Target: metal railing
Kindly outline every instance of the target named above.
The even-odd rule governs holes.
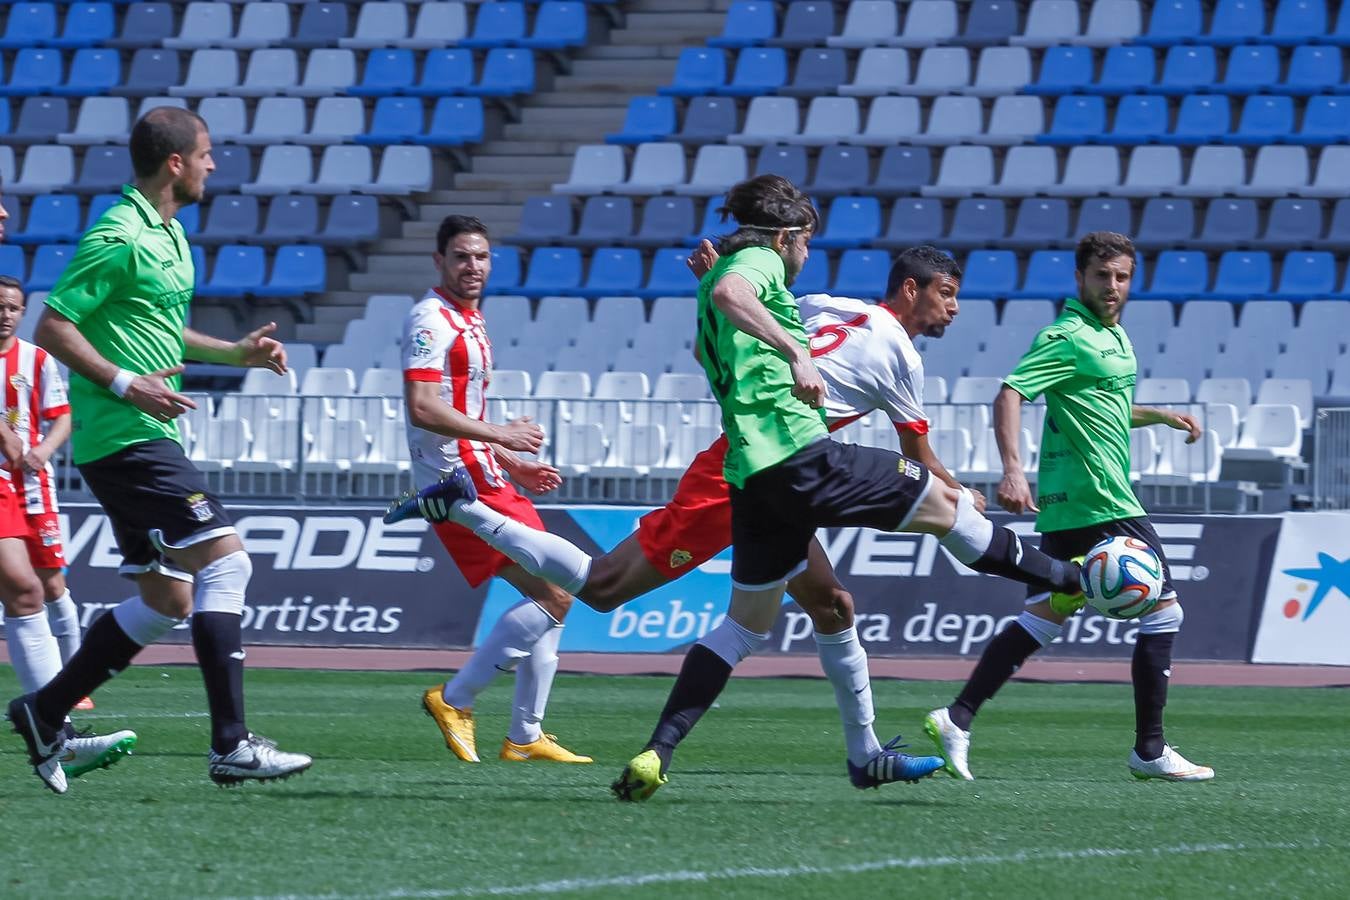
[[[1324,408],[1316,410],[1313,459],[1313,476],[1314,506],[1318,509],[1339,510],[1350,509],[1350,408]]]

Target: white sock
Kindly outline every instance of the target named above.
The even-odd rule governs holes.
[[[127,636],[131,640],[143,647],[153,644],[183,621],[160,613],[152,609],[137,595],[121,602],[111,612],[117,624]]]
[[[968,565],[979,559],[990,547],[993,539],[994,527],[993,522],[978,511],[968,490],[963,490],[957,502],[957,513],[952,529],[940,539],[939,543],[961,562]]]
[[[11,661],[22,690],[25,694],[33,692],[47,684],[61,669],[60,652],[44,611],[27,616],[6,618],[6,637]]]
[[[510,671],[523,659],[529,656],[532,649],[549,629],[559,624],[533,600],[525,599],[502,615],[483,642],[466,664],[444,687],[442,694],[446,703],[457,708],[471,708],[476,697],[499,673]]]
[[[1042,646],[1049,646],[1060,634],[1062,630],[1062,624],[1042,618],[1024,610],[1015,622],[1020,626]]]
[[[855,627],[835,634],[815,634],[820,662],[834,689],[843,727],[848,759],[856,766],[864,765],[882,750],[873,728],[875,716],[866,654],[859,641]]]
[[[539,740],[542,734],[541,726],[559,661],[557,652],[564,626],[557,625],[548,629],[533,647],[530,656],[521,662],[516,669],[516,679],[509,739],[518,744],[527,744]]]
[[[81,632],[78,609],[74,603],[68,588],[60,597],[45,604],[51,630],[57,641],[60,649],[60,656],[63,664],[69,661],[81,645]]]
[[[727,616],[722,622],[697,642],[713,652],[734,669],[743,659],[753,654],[770,637],[769,633],[760,634],[750,631]]]
[[[451,510],[451,520],[465,527],[530,573],[562,588],[574,595],[582,589],[589,575],[592,558],[567,540],[510,519],[480,501],[453,503]]]

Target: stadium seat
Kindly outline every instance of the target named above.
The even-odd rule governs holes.
[[[602,193],[613,188],[624,181],[625,175],[624,153],[621,147],[602,145],[581,145],[575,152],[568,181],[553,185],[554,193],[581,194]]]
[[[624,181],[611,187],[614,192],[628,194],[656,194],[668,191],[686,182],[686,167],[684,150],[680,144],[671,142],[653,142],[639,145],[636,149],[628,178]],[[605,148],[616,150],[620,148]]]
[[[1043,102],[1040,97],[1005,95],[994,100],[987,127],[983,134],[973,136],[972,140],[982,143],[1001,145],[1023,143],[1034,138],[1044,131],[1045,116]]]
[[[532,93],[535,89],[536,68],[533,52],[508,47],[494,47],[488,51],[484,60],[480,81],[474,85],[463,89],[465,93],[482,96],[503,97]]]
[[[1301,301],[1330,296],[1335,293],[1336,273],[1336,260],[1330,252],[1324,251],[1289,252],[1283,258],[1280,279],[1273,296],[1290,300]]]
[[[351,50],[320,47],[308,53],[304,75],[299,86],[288,91],[292,95],[320,97],[347,92],[357,82],[355,55]],[[333,5],[315,2],[308,2],[303,5],[302,22],[304,15],[316,8]],[[302,34],[303,30],[298,30],[296,34]]]
[[[1306,45],[1293,48],[1284,82],[1272,87],[1272,92],[1299,95],[1316,94],[1328,89],[1342,86],[1344,71],[1341,54],[1334,48]]]
[[[1106,107],[1104,98],[1098,96],[1076,95],[1066,95],[1057,99],[1049,131],[1037,139],[1039,143],[1069,145],[1077,144],[1106,132]]]
[[[1133,145],[1166,141],[1175,143],[1175,136],[1167,134],[1169,117],[1168,101],[1164,97],[1141,94],[1132,94],[1121,97],[1117,105],[1111,131],[1096,139],[1103,142],[1121,145]],[[1208,101],[1225,99],[1205,96],[1197,98]],[[1178,126],[1183,121],[1179,117]]]
[[[1134,401],[1142,405],[1180,405],[1189,404],[1192,398],[1190,386],[1184,379],[1170,378],[1140,378],[1137,384]],[[1147,307],[1153,307],[1161,304],[1146,304]],[[1130,312],[1135,311],[1131,307]]]
[[[712,47],[737,49],[743,47],[762,45],[778,33],[776,9],[774,4],[760,0],[737,0],[729,5],[720,36],[709,38],[707,44]],[[847,20],[844,33],[848,32]]]
[[[1240,45],[1230,50],[1223,80],[1213,89],[1231,94],[1250,94],[1267,92],[1275,89],[1280,78],[1281,64],[1279,50],[1274,46]]]
[[[874,197],[838,197],[831,201],[825,227],[819,235],[813,238],[811,246],[826,249],[856,247],[867,244],[879,236],[882,223],[880,201]],[[874,288],[873,294],[880,289]]]
[[[541,247],[532,251],[525,281],[518,292],[531,297],[575,293],[582,285],[582,262],[580,252],[573,248],[557,248]]]
[[[1197,248],[1220,251],[1236,246],[1248,246],[1256,241],[1259,227],[1259,212],[1256,201],[1251,199],[1237,199],[1217,198],[1208,202],[1199,235],[1191,244]]]
[[[781,29],[778,36],[767,41],[770,46],[801,48],[823,45],[830,36],[836,33],[834,7],[832,3],[815,0],[793,0],[786,5]]]
[[[1300,186],[1290,192],[1301,196],[1316,197],[1331,197],[1340,198],[1350,194],[1350,146],[1336,145],[1323,148],[1319,156],[1315,175],[1311,185]],[[1293,150],[1303,148],[1261,148],[1266,150],[1273,149]]]
[[[1229,139],[1228,134],[1232,115],[1228,96],[1192,94],[1183,98],[1179,106],[1175,128],[1171,134],[1158,138],[1168,143],[1180,145],[1196,145],[1221,142],[1240,143]],[[1162,109],[1166,109],[1165,99]]]
[[[905,89],[905,93],[921,96],[935,96],[962,90],[970,84],[971,75],[970,52],[964,47],[926,47],[920,54],[913,82]]]
[[[237,51],[222,49],[199,49],[193,51],[189,62],[188,73],[183,83],[169,88],[168,95],[186,97],[203,97],[219,94],[231,93],[239,84],[239,60]]]
[[[939,96],[930,108],[927,127],[923,134],[913,138],[914,142],[938,145],[973,142],[983,135],[983,107],[980,98],[960,96]]]
[[[738,117],[736,100],[712,96],[692,97],[686,108],[684,119],[679,131],[672,136],[679,142],[697,145],[708,143],[723,143],[730,135],[738,130]],[[665,140],[670,133],[647,138],[654,141]],[[672,98],[647,98],[673,103]],[[671,122],[673,130],[674,112],[671,108]]]
[[[303,134],[290,136],[290,141],[313,145],[323,145],[352,142],[357,136],[366,132],[364,105],[358,97],[322,97],[315,106],[309,130]]]
[[[365,2],[358,5],[358,16],[354,31],[350,37],[340,37],[336,42],[339,47],[356,50],[367,50],[389,46],[407,37],[409,25],[407,4],[400,2]],[[480,10],[497,5],[485,3],[480,6]]]
[[[1192,158],[1188,178],[1185,184],[1170,188],[1175,193],[1186,196],[1206,196],[1230,193],[1246,184],[1246,160],[1241,148],[1209,145],[1197,148]],[[1149,148],[1137,148],[1136,155]]]
[[[861,51],[855,68],[853,81],[839,86],[838,93],[845,96],[877,96],[902,92],[910,82],[910,60],[908,50],[880,47],[869,47]]]
[[[788,73],[786,50],[776,47],[747,48],[739,52],[736,65],[729,83],[715,88],[713,92],[726,96],[754,97],[775,92],[787,83]]]
[[[958,197],[986,191],[994,184],[994,164],[992,150],[985,146],[951,146],[944,150],[936,181],[932,184],[921,188],[921,193],[926,196],[943,197]]]
[[[837,97],[820,96],[812,98],[808,107],[806,118],[801,133],[787,138],[788,142],[819,146],[835,143],[852,143],[860,135],[861,119],[858,101],[850,97]]]
[[[1320,245],[1323,229],[1322,207],[1315,201],[1290,198],[1279,198],[1272,203],[1266,222],[1266,227],[1259,241],[1262,246],[1271,249],[1290,249]]]
[[[174,5],[166,2],[134,2],[125,6],[121,19],[121,28],[116,37],[101,41],[102,46],[131,49],[160,46],[163,40],[174,35]]]
[[[980,250],[973,252],[967,257],[961,289],[962,296],[977,299],[998,299],[1006,297],[1018,288],[1018,269],[1016,255],[1011,250]]]
[[[1031,55],[1027,49],[1018,47],[986,47],[980,54],[973,83],[962,91],[973,96],[1002,96],[1018,92],[1031,83],[1032,79]],[[995,1],[1011,7],[1005,0]]]
[[[920,102],[917,97],[877,97],[870,102],[866,121],[862,133],[852,138],[849,142],[870,146],[890,147],[910,142],[921,130]]]
[[[526,199],[521,210],[520,225],[515,233],[505,239],[511,243],[526,246],[560,243],[571,236],[573,229],[573,217],[571,204],[566,199],[552,196],[535,196]]]
[[[196,103],[196,111],[206,122],[213,138],[226,143],[246,142],[248,127],[247,105],[242,97],[228,96],[204,97]],[[262,117],[261,143],[269,142],[276,136],[269,132],[269,127],[274,128],[276,123],[269,123],[270,116],[265,108]],[[286,132],[295,127],[294,119],[289,119],[282,123],[282,127]],[[295,100],[300,103],[303,110],[303,101]],[[255,124],[259,118],[255,113]]]
[[[17,180],[7,180],[4,185],[5,193],[23,195],[58,192],[75,181],[74,157],[70,147],[54,145],[36,145],[29,148],[24,155],[22,167]]]
[[[592,256],[584,286],[574,292],[580,296],[590,298],[618,295],[628,295],[640,289],[643,276],[643,260],[639,250],[632,248],[603,247],[596,250]]]
[[[763,174],[777,174],[797,184],[805,183],[808,179],[808,168],[806,150],[800,146],[775,145],[763,147],[759,150],[756,159],[755,176]]]
[[[687,183],[673,186],[676,193],[698,196],[711,196],[723,193],[733,185],[748,178],[749,160],[743,147],[711,144],[699,147],[694,163],[693,170]]]
[[[170,49],[196,49],[220,46],[233,35],[233,11],[229,3],[191,2],[186,4],[177,35],[163,40],[163,46]]]
[[[1293,404],[1255,404],[1248,409],[1237,446],[1226,450],[1224,454],[1237,459],[1250,459],[1299,458],[1302,450],[1302,431],[1300,427],[1298,410]]]
[[[1072,0],[1032,0],[1022,34],[1009,39],[1011,44],[1032,47],[1047,47],[1058,44],[1075,42],[1080,36],[1081,24],[1078,4]]]
[[[235,297],[258,293],[265,283],[266,267],[265,250],[261,247],[232,244],[221,247],[216,256],[209,280],[197,292],[205,296]]]
[[[374,197],[351,195],[343,196],[339,195],[332,198],[322,232],[317,235],[317,241],[325,245],[348,246],[369,242],[377,239],[380,235],[379,208],[378,200]]]
[[[859,298],[877,298],[884,294],[891,260],[883,250],[855,249],[844,250],[840,257],[838,268],[831,290],[837,295]]]
[[[890,0],[853,0],[848,4],[843,26],[840,32],[827,38],[827,46],[851,49],[861,49],[879,45],[896,36],[899,30],[898,5]],[[738,4],[732,4],[734,10]]]
[[[522,266],[520,249],[509,245],[494,246],[492,253],[492,267],[484,292],[486,296],[509,294],[518,289],[521,281]],[[498,302],[502,299],[497,297]]]
[[[901,198],[893,204],[885,233],[871,242],[873,246],[894,251],[921,244],[937,244],[942,238],[944,230],[942,204],[937,200],[918,198]]]
[[[14,244],[40,244],[61,242],[80,232],[81,228],[80,205],[77,197],[67,194],[42,194],[35,197],[29,206],[23,229],[18,229],[16,220],[7,231],[6,238]]]
[[[103,48],[82,48],[75,51],[66,81],[50,90],[54,95],[83,96],[100,94],[110,91],[121,84],[121,67],[119,53]]]
[[[1075,265],[1072,251],[1038,250],[1031,254],[1022,287],[1008,296],[1012,298],[1060,298],[1074,295],[1076,291],[1074,273]]]
[[[632,98],[629,102],[621,131],[607,135],[606,142],[613,144],[634,145],[646,142],[662,141],[674,134],[677,128],[676,106],[673,98],[657,96],[641,96]]]
[[[1012,37],[1018,34],[1019,12],[1017,4],[1003,0],[972,0],[969,6],[964,27],[959,37],[952,42],[960,45],[985,47],[1004,44]]]
[[[290,37],[290,10],[286,5],[274,3],[245,3],[242,9],[235,34],[220,42],[221,46],[237,49],[261,49],[286,42]]]
[[[403,146],[393,145],[383,150],[374,182],[366,184],[352,185],[354,189],[367,193],[391,195],[404,195],[430,190],[432,182],[432,155],[427,146]]]
[[[284,297],[324,292],[326,286],[326,263],[323,248],[314,245],[300,244],[281,245],[275,253],[271,276],[259,292],[261,296]]]
[[[641,290],[629,292],[637,296],[649,298],[685,295],[691,295],[696,287],[685,263],[689,251],[682,247],[660,248],[653,254],[647,282]],[[656,314],[654,309],[653,314],[653,326]],[[692,315],[687,321],[692,322]]]
[[[347,92],[354,96],[366,96],[381,97],[408,92],[416,79],[416,57],[411,49],[387,48],[373,50],[367,54],[361,81],[349,88]]]
[[[1326,385],[1325,375],[1318,381],[1301,378],[1272,378],[1264,380],[1259,387],[1256,400],[1257,405],[1289,404],[1297,409],[1299,429],[1306,429],[1311,426],[1314,401],[1314,393],[1321,393]]]
[[[0,36],[0,49],[18,49],[42,44],[53,45],[57,38],[57,19],[55,3],[14,3],[9,5],[4,34]]]
[[[1097,47],[1108,47],[1132,40],[1138,36],[1142,29],[1142,13],[1139,0],[1094,0],[1083,36],[1073,39],[1074,43]]]
[[[63,80],[63,60],[60,50],[25,46],[12,57],[9,81],[0,87],[0,96],[23,96],[53,93]]]
[[[373,109],[369,130],[356,138],[357,143],[375,145],[405,143],[421,135],[424,129],[425,112],[421,98],[383,96],[376,101]]]
[[[313,169],[311,153],[307,147],[276,145],[271,145],[264,148],[260,161],[256,180],[241,186],[242,192],[250,194],[282,194],[310,185],[313,180]]]
[[[742,132],[729,137],[729,142],[735,144],[763,145],[783,142],[796,137],[800,127],[798,102],[794,99],[783,97],[761,96],[752,98],[748,106]]]
[[[791,81],[779,89],[779,93],[790,96],[816,97],[821,94],[833,93],[848,77],[848,63],[845,51],[838,49],[806,48],[799,53]]]
[[[1324,0],[1280,0],[1275,9],[1269,33],[1262,36],[1260,40],[1281,46],[1298,46],[1325,36],[1328,24],[1327,11]]]
[[[821,149],[813,179],[804,189],[807,193],[824,196],[842,193],[850,193],[867,188],[870,182],[870,163],[866,149],[844,145],[831,145]]]
[[[924,48],[947,43],[958,34],[958,19],[957,4],[951,0],[912,0],[907,7],[903,31],[898,36],[887,38],[884,42],[889,46]]]
[[[14,127],[5,138],[13,144],[49,143],[55,142],[60,134],[64,133],[70,126],[70,111],[68,101],[63,98],[31,96],[23,98]]]
[[[260,215],[258,199],[252,196],[226,194],[216,196],[211,201],[205,223],[196,239],[196,243],[207,245],[233,243],[241,243],[255,238],[259,231]]]
[[[1319,95],[1308,98],[1299,132],[1295,134],[1286,133],[1280,136],[1282,141],[1312,145],[1327,145],[1350,141],[1350,98],[1330,95]]]
[[[887,146],[883,151],[877,166],[875,179],[869,192],[883,196],[920,193],[923,187],[931,183],[933,176],[933,164],[930,149],[925,147]]]
[[[1310,168],[1307,150],[1300,146],[1278,146],[1266,145],[1257,150],[1250,180],[1246,186],[1237,187],[1233,192],[1242,196],[1275,197],[1301,194],[1308,185]],[[1350,172],[1344,173],[1346,182],[1350,184]]]
[[[252,169],[251,156],[247,147],[218,145],[213,147],[213,156],[216,168],[210,179],[211,193],[239,192],[244,184],[252,180]]]
[[[285,44],[292,47],[313,49],[337,47],[339,41],[350,35],[350,25],[348,7],[346,3],[314,2],[307,2],[300,5],[301,13],[292,36]]]
[[[718,211],[725,204],[725,196],[718,196],[708,200],[704,208],[704,214],[701,224],[698,229],[684,238],[683,242],[690,245],[697,244],[703,237],[715,242],[720,238],[731,233],[737,228],[734,218],[729,216],[726,222],[721,221],[721,216]]]
[[[1207,294],[1209,298],[1224,300],[1244,300],[1269,295],[1273,284],[1272,263],[1268,253],[1257,251],[1226,251],[1220,256],[1213,288]]]
[[[448,94],[464,93],[475,84],[475,61],[473,51],[465,49],[435,49],[424,54],[421,77],[415,84],[402,88],[400,92],[415,96],[443,97]]]
[[[1067,200],[1029,197],[1019,203],[1010,235],[1000,240],[1000,245],[1022,250],[1032,250],[1049,247],[1069,245],[1073,239],[1070,228],[1070,208]]]
[[[1058,183],[1046,183],[1039,191],[1056,196],[1092,196],[1105,191],[1127,193],[1124,189],[1117,186],[1120,180],[1120,157],[1117,147],[1081,145],[1071,147],[1066,160],[1063,174]],[[1042,175],[1053,175],[1053,157],[1044,159]],[[1016,150],[1021,149],[1055,152],[1049,147],[1012,148]],[[1136,148],[1136,154],[1141,150],[1150,148]]]
[[[725,55],[722,51],[695,47],[682,50],[677,60],[675,73],[671,85],[660,88],[658,92],[663,95],[678,96],[695,96],[711,93],[725,84],[727,75]]]
[[[1294,100],[1287,96],[1268,96],[1254,95],[1246,98],[1236,132],[1223,139],[1228,143],[1247,145],[1261,145],[1283,139],[1294,130]]]
[[[942,246],[960,250],[999,245],[1007,230],[1007,211],[1003,199],[965,198],[958,201],[954,209],[950,230],[942,239]]]
[[[1118,198],[1085,198],[1080,203],[1074,234],[1085,234],[1095,231],[1113,231],[1126,234],[1134,234],[1132,210],[1128,201]]]
[[[1177,301],[1201,297],[1209,287],[1209,272],[1208,261],[1203,253],[1186,251],[1167,250],[1160,253],[1153,265],[1152,279],[1146,291],[1136,287],[1135,295],[1143,299],[1153,298]]]
[[[269,244],[294,244],[313,240],[319,231],[319,215],[317,198],[313,196],[288,195],[274,198],[269,205],[267,215],[258,239]],[[273,280],[277,277],[274,263]],[[252,196],[241,199],[256,200]],[[276,264],[281,262],[278,256]]]
[[[1095,66],[1093,51],[1089,47],[1055,46],[1046,49],[1043,55],[1037,80],[1023,89],[1027,93],[1056,96],[1081,90],[1093,83]]]
[[[1170,47],[1164,60],[1162,75],[1158,83],[1152,90],[1159,93],[1174,95],[1184,95],[1212,89],[1217,79],[1217,56],[1214,47],[1182,45]]]
[[[252,126],[248,134],[240,134],[235,130],[242,126],[244,118],[243,98],[238,97],[222,98],[204,98],[197,109],[210,126],[213,138],[243,143],[264,144],[289,142],[297,136],[295,130],[303,125],[306,118],[305,101],[297,97],[266,97],[258,101],[254,114]],[[235,111],[235,116],[228,120],[230,125],[223,127],[218,124],[218,119],[203,111],[214,100],[230,106],[221,106],[221,112],[225,113],[232,107]],[[213,112],[217,107],[212,105]]]
[[[1146,32],[1134,39],[1136,43],[1166,46],[1184,43],[1202,32],[1204,24],[1204,13],[1200,0],[1158,0],[1152,6]]]
[[[636,232],[631,238],[626,239],[625,243],[646,247],[668,246],[682,242],[693,233],[695,225],[695,214],[693,200],[689,197],[651,197],[643,206],[640,223]]]
[[[113,94],[125,96],[162,96],[168,94],[170,88],[179,84],[181,79],[181,63],[177,52],[153,47],[142,47],[133,53],[125,80],[121,86],[112,90]]]

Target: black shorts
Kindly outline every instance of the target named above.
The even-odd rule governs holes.
[[[1170,579],[1170,569],[1159,538],[1149,519],[1145,517],[1136,517],[1109,521],[1083,527],[1043,533],[1039,550],[1052,557],[1067,560],[1084,554],[1096,544],[1108,538],[1120,536],[1137,538],[1148,544],[1157,555],[1162,564],[1164,580],[1160,600],[1176,599],[1176,592]],[[1046,592],[1028,587],[1028,602],[1036,602],[1049,596]]]
[[[131,445],[110,455],[77,467],[84,481],[107,514],[124,561],[118,571],[128,577],[151,571],[190,581],[192,575],[168,562],[162,550],[184,548],[235,531],[228,514],[215,496],[209,492],[203,476],[188,459],[178,443],[168,438]]]
[[[805,568],[809,544],[818,527],[858,526],[887,531],[900,531],[928,490],[930,479],[927,468],[892,451],[823,439],[813,443],[781,463],[752,475],[741,489],[731,487],[733,561],[731,578],[736,586],[753,590],[767,587],[799,574]]]

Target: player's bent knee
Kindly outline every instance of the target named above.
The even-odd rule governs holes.
[[[565,591],[549,584],[546,588],[535,592],[530,598],[556,621],[561,624],[569,612],[573,602],[573,597]]]
[[[195,612],[217,612],[241,616],[244,606],[247,586],[252,576],[252,565],[248,554],[241,549],[225,555],[203,566],[195,575],[195,594],[193,607]]]
[[[804,592],[806,597],[794,597],[811,618],[816,631],[823,633],[834,633],[852,626],[854,618],[854,605],[852,595],[842,587],[834,586],[821,591]]]
[[[1184,612],[1179,602],[1173,602],[1167,606],[1153,611],[1140,619],[1139,634],[1166,634],[1179,632],[1184,621]]]

